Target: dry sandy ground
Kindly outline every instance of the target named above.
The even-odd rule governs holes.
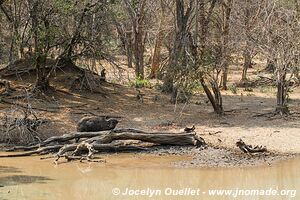
[[[188,104],[181,104],[173,105],[169,103],[169,97],[160,93],[154,89],[140,89],[145,95],[143,103],[136,99],[137,90],[126,86],[108,83],[104,83],[101,90],[108,95],[97,94],[88,92],[76,92],[64,93],[60,91],[53,92],[47,98],[35,99],[30,100],[31,106],[39,108],[46,108],[51,112],[36,110],[37,116],[50,120],[52,122],[44,126],[40,129],[44,137],[67,133],[75,130],[77,121],[84,116],[97,115],[112,115],[121,117],[118,127],[127,127],[136,128],[154,131],[169,131],[178,132],[187,126],[195,125],[197,133],[201,135],[211,146],[239,151],[235,145],[237,139],[242,139],[248,144],[266,146],[269,151],[281,154],[300,154],[300,89],[296,88],[290,96],[290,109],[293,114],[288,117],[270,117],[266,116],[256,117],[256,115],[273,111],[275,103],[275,89],[270,87],[254,88],[254,92],[246,92],[240,87],[235,95],[230,91],[223,92],[224,109],[226,114],[220,117],[214,114],[212,109],[205,96],[202,94],[195,95]],[[15,105],[4,104],[0,104],[1,115],[15,108]],[[67,91],[69,90],[61,85],[62,80],[58,78],[51,82],[58,88]],[[23,81],[22,85],[27,85]]]
[[[35,107],[48,108],[52,112],[36,111],[39,115],[52,120],[52,126],[62,126],[60,132],[68,132],[74,130],[77,122],[80,118],[91,113],[102,115],[113,115],[122,117],[119,127],[132,127],[150,130],[166,130],[177,131],[181,130],[185,127],[195,124],[197,132],[208,141],[219,146],[230,147],[234,148],[235,143],[240,137],[248,143],[265,145],[271,150],[282,152],[289,152],[300,153],[300,119],[298,114],[300,111],[300,93],[299,89],[295,90],[291,97],[290,107],[293,114],[289,117],[254,117],[258,114],[271,112],[274,108],[275,101],[274,96],[274,91],[270,91],[263,93],[257,91],[253,92],[238,92],[238,94],[243,93],[243,96],[239,95],[234,95],[229,91],[223,92],[224,106],[226,112],[225,116],[218,116],[213,113],[210,105],[207,101],[205,95],[198,95],[193,98],[191,103],[174,105],[170,104],[168,96],[160,94],[161,93],[148,89],[142,89],[145,94],[144,104],[136,100],[136,96],[137,92],[133,89],[117,85],[116,87],[108,86],[106,90],[111,90],[111,93],[105,98],[100,95],[94,94],[78,94],[74,93],[73,96],[59,92],[55,93],[50,100],[33,100],[31,104]],[[2,109],[2,114],[10,109],[12,105],[2,104],[0,108]],[[78,108],[62,108],[67,105],[84,105]],[[157,94],[158,100],[154,100]]]

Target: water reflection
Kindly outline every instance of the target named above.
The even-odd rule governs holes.
[[[3,173],[20,173],[21,172],[18,168],[14,167],[0,166],[0,174]]]
[[[0,177],[0,186],[8,186],[24,184],[41,183],[46,183],[46,181],[48,181],[52,180],[52,179],[45,177],[41,176],[37,176],[21,175],[10,175],[12,176],[8,176]]]

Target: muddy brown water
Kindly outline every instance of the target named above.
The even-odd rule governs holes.
[[[108,163],[85,163],[73,162],[66,164],[54,165],[51,160],[40,160],[39,157],[11,158],[0,159],[0,200],[94,200],[127,199],[245,199],[300,199],[300,194],[292,192],[283,196],[279,195],[271,196],[245,196],[246,194],[234,198],[234,196],[209,196],[209,190],[217,189],[276,190],[286,189],[291,190],[300,190],[300,158],[280,162],[272,166],[247,167],[239,168],[191,168],[185,169],[172,167],[170,163],[190,159],[182,156],[170,156],[166,157],[158,156],[143,156],[131,154],[119,154],[106,157]],[[131,191],[131,195],[125,195],[127,188]],[[120,192],[125,194],[113,195],[112,192]],[[136,191],[144,194],[142,195],[133,195]],[[150,190],[154,192],[152,197],[150,197]]]

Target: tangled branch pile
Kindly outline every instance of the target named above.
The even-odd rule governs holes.
[[[10,111],[6,112],[0,121],[1,121],[0,130],[3,134],[3,136],[0,141],[7,143],[18,141],[21,143],[30,143],[36,141],[40,142],[39,134],[37,130],[39,126],[47,122],[46,121],[46,120],[38,118],[34,111],[28,103],[26,107],[17,106],[19,105],[15,104],[14,105]]]

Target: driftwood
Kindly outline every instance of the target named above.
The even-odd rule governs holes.
[[[54,136],[49,138],[38,144],[30,146],[16,147],[9,149],[9,151],[18,150],[23,150],[26,152],[15,153],[17,154],[0,155],[0,157],[19,157],[35,155],[42,155],[50,153],[54,153],[55,160],[56,164],[60,158],[64,158],[68,161],[73,160],[83,160],[92,161],[94,153],[125,151],[136,151],[147,150],[147,148],[136,146],[130,146],[118,141],[129,140],[136,140],[157,145],[193,146],[200,147],[206,145],[205,141],[194,132],[188,133],[184,132],[180,133],[148,132],[136,129],[126,128],[128,129],[116,129],[107,131],[91,132],[75,132],[59,136]]]
[[[266,147],[258,146],[252,147],[252,145],[248,145],[240,139],[240,140],[236,142],[236,146],[240,148],[240,150],[244,152],[245,153],[251,153],[249,154],[256,153],[260,153],[267,152],[267,148]]]

